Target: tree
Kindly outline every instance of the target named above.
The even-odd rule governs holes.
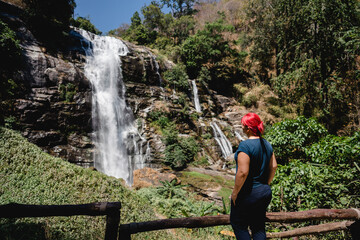
[[[71,19],[71,24],[75,27],[81,28],[87,31],[91,32],[95,34],[100,35],[103,33],[97,29],[91,22],[89,18],[90,17],[80,17],[80,16],[75,19]]]
[[[157,2],[153,2],[148,6],[144,6],[141,10],[144,17],[143,25],[152,31],[161,29],[165,28],[163,27],[164,21],[164,15],[161,10],[159,4],[155,3]]]
[[[161,0],[161,3],[171,9],[174,17],[180,17],[186,15],[190,15],[195,12],[194,11],[193,7],[195,0]]]
[[[268,76],[268,71],[275,70],[277,77],[271,80],[271,84],[284,103],[297,103],[299,113],[309,117],[318,114],[322,122],[326,124],[328,129],[334,132],[348,121],[347,116],[350,110],[348,103],[344,100],[349,91],[354,92],[348,86],[349,71],[353,72],[356,67],[354,67],[355,55],[353,54],[356,48],[352,48],[348,41],[356,41],[353,34],[359,26],[359,15],[356,7],[357,1],[353,0],[348,1],[328,0],[298,0],[290,1],[261,0],[254,2],[249,2],[248,17],[251,21],[252,31],[249,39],[252,46],[251,57],[259,63],[260,74],[264,76],[261,80],[266,81]]]
[[[181,44],[184,40],[188,38],[190,34],[194,31],[195,23],[193,17],[189,16],[182,16],[172,21],[172,22],[170,26],[172,33],[171,35],[174,40],[174,43],[177,44]]]
[[[233,82],[239,80],[242,71],[240,65],[246,55],[244,52],[240,52],[235,48],[236,42],[227,38],[225,34],[234,31],[233,26],[225,24],[224,16],[220,14],[220,18],[216,21],[205,25],[204,29],[200,30],[195,34],[190,36],[183,42],[181,52],[181,57],[186,66],[190,78],[197,78],[202,67],[206,67],[210,72],[211,78],[211,82],[209,82],[210,87],[224,93],[229,93],[228,89]]]
[[[32,30],[37,37],[44,42],[45,42],[50,46],[54,45],[54,43],[61,43],[64,39],[69,31],[70,22],[74,9],[76,5],[74,0],[23,0],[26,5],[26,10],[28,18],[28,22]]]
[[[136,11],[133,15],[131,19],[131,24],[129,28],[128,28],[124,37],[130,41],[134,41],[138,44],[143,45],[152,43],[156,40],[157,32],[151,30],[145,27],[142,23],[139,13]]]

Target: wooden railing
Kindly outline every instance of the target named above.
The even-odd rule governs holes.
[[[0,218],[44,217],[57,216],[69,216],[80,215],[97,216],[106,215],[106,223],[105,240],[127,240],[131,239],[131,234],[150,231],[177,228],[200,228],[223,225],[230,225],[229,215],[224,215],[184,218],[162,219],[153,221],[124,224],[119,225],[120,221],[120,210],[121,206],[120,202],[101,202],[78,205],[26,205],[13,203],[5,205],[0,205]],[[294,229],[294,230],[276,233],[268,233],[266,238],[281,238],[322,233],[341,230],[349,230],[353,240],[360,240],[360,209],[316,209],[312,210],[297,212],[272,212],[266,214],[266,222],[291,223],[318,220],[348,220],[346,221],[339,221]]]
[[[353,240],[360,240],[360,209],[315,209],[311,210],[298,212],[272,212],[266,214],[266,221],[271,222],[290,223],[317,220],[354,220],[352,221],[347,221],[328,223],[300,228],[284,232],[274,233],[268,233],[266,238],[278,238],[291,237],[305,235],[322,233],[341,230],[350,230]],[[174,228],[200,228],[223,225],[230,225],[230,220],[229,215],[219,215],[217,216],[210,216],[200,217],[184,218],[164,219],[152,221],[124,224],[120,224],[119,235],[119,240],[127,240],[131,239],[131,234],[156,230],[160,230]]]
[[[120,219],[121,202],[100,202],[98,203],[94,203],[78,205],[26,205],[13,203],[5,205],[0,205],[0,218],[12,218],[35,217],[65,216],[85,215],[92,216],[102,216],[106,215],[106,221],[105,240],[117,240],[118,231]]]

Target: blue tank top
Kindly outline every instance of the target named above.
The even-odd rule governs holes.
[[[239,146],[234,156],[236,164],[236,173],[238,169],[237,159],[239,152],[243,152],[247,154],[250,158],[249,173],[245,182],[240,192],[249,192],[253,188],[255,188],[263,184],[267,184],[268,178],[269,169],[269,165],[270,159],[273,153],[273,149],[270,143],[266,140],[262,138],[257,139],[248,139],[244,141],[240,142]]]

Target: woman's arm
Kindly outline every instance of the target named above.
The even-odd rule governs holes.
[[[269,172],[268,185],[270,185],[275,175],[275,174],[277,167],[277,163],[274,153],[273,153],[270,160],[269,165]]]
[[[237,197],[237,196],[241,189],[249,173],[250,158],[246,153],[242,152],[241,151],[238,155],[237,161],[238,165],[238,168],[235,179],[235,185],[233,191],[231,195],[231,200],[232,200],[234,205],[235,205],[235,201]]]

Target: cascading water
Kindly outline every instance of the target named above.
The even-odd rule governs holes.
[[[235,131],[235,134],[237,138],[241,141],[243,141],[247,139],[239,133],[241,132]]]
[[[210,125],[212,128],[214,133],[214,137],[216,141],[220,147],[222,152],[223,157],[225,158],[232,154],[232,147],[230,142],[226,137],[217,124],[214,121],[210,123]]]
[[[195,80],[190,81],[192,82],[193,91],[194,99],[194,103],[196,111],[200,113],[202,112],[201,110],[201,106],[199,101],[198,92],[198,91]]]
[[[156,75],[157,75],[159,79],[159,84],[161,88],[162,82],[163,81],[159,71],[160,67],[159,69],[159,65],[157,61],[155,56],[149,51],[149,55],[150,55],[155,65]]]
[[[128,184],[132,184],[133,178],[133,170],[141,168],[147,156],[143,154],[143,145],[146,145],[146,140],[141,137],[136,127],[135,122],[131,108],[127,106],[125,99],[125,87],[123,82],[120,56],[124,56],[128,53],[128,49],[124,43],[120,40],[112,37],[104,36],[98,36],[79,29],[78,31],[87,41],[84,47],[87,57],[85,67],[85,74],[92,84],[92,118],[94,129],[94,141],[96,149],[94,155],[94,164],[97,169],[105,174],[119,178],[123,178]]]

